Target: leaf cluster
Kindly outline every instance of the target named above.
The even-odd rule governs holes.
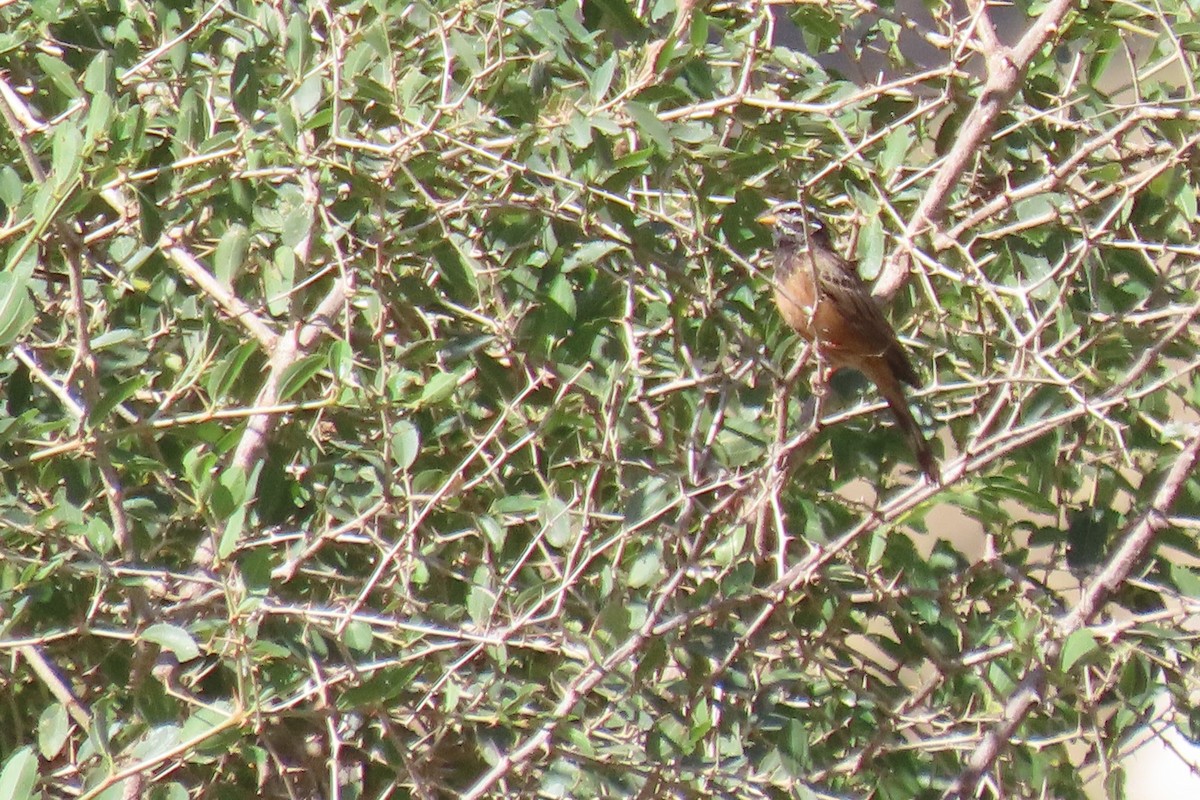
[[[928,384],[913,398],[951,480],[915,488],[910,453],[869,386],[839,375],[818,404],[805,379],[804,346],[770,304],[769,237],[753,221],[775,201],[804,198],[829,217],[839,246],[870,279],[884,266],[978,98],[981,57],[948,6],[930,5],[919,19],[858,4],[390,2],[0,3],[0,99],[10,137],[0,137],[0,461],[0,644],[14,669],[1,676],[0,788],[12,797],[515,796],[936,797],[1032,668],[1049,670],[1048,696],[1004,747],[988,784],[996,796],[1083,797],[1081,776],[1119,791],[1121,744],[1164,690],[1184,700],[1193,689],[1193,637],[1178,626],[1196,593],[1198,483],[1189,481],[1156,551],[1113,599],[1129,621],[1069,637],[1055,664],[1043,657],[1075,589],[1148,506],[1200,405],[1197,350],[1195,38],[1186,4],[1085,4],[1070,15],[956,185],[941,221],[915,240],[915,274],[888,310]]]

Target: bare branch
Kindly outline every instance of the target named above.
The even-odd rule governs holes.
[[[1072,0],[1053,0],[1014,47],[1005,47],[998,40],[987,17],[986,6],[978,9],[981,51],[986,63],[986,78],[975,106],[962,125],[953,145],[942,161],[898,242],[898,246],[884,266],[874,288],[875,296],[885,300],[891,298],[906,281],[911,267],[911,253],[915,237],[933,228],[942,215],[953,188],[966,172],[969,163],[984,140],[992,132],[997,119],[1019,88],[1024,75],[1035,53],[1056,35],[1062,18],[1073,5]]]

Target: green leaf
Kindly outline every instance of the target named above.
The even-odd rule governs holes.
[[[415,663],[406,666],[381,669],[374,672],[359,685],[348,688],[336,696],[337,708],[344,710],[376,708],[389,705],[404,692],[411,689],[411,685],[421,669],[421,665]]]
[[[649,107],[637,102],[628,102],[625,107],[627,112],[638,128],[656,147],[662,153],[668,155],[673,151],[673,144],[667,127]]]
[[[393,425],[391,445],[394,462],[396,467],[401,470],[408,470],[414,462],[420,450],[420,435],[415,425],[407,420],[400,420]]]
[[[241,273],[244,264],[250,238],[249,230],[244,225],[235,222],[228,227],[222,235],[213,257],[213,274],[219,281],[227,287],[232,287]]]
[[[859,264],[859,274],[865,280],[870,281],[875,279],[882,264],[886,248],[886,238],[881,219],[876,215],[865,225],[860,230],[857,244]]]
[[[538,508],[538,515],[544,530],[547,542],[554,547],[562,549],[572,543],[575,537],[568,508],[562,500],[556,497],[550,497],[544,504]]]
[[[655,150],[651,147],[643,147],[632,151],[628,154],[616,160],[613,165],[615,170],[636,170],[646,166],[652,160]]]
[[[237,549],[246,521],[246,506],[239,506],[228,516],[222,529],[218,547],[218,557],[221,562],[226,561]]]
[[[291,108],[298,120],[311,122],[310,117],[320,106],[325,99],[325,87],[323,77],[319,74],[313,74],[298,87],[291,97]],[[294,15],[299,18],[305,15]]]
[[[626,528],[632,528],[639,525],[662,512],[673,499],[668,485],[664,479],[656,477],[652,477],[647,479],[632,496],[626,508],[624,517]]]
[[[78,129],[66,124],[59,126],[55,132],[52,145],[52,181],[60,191],[74,184],[82,168],[83,139]]]
[[[1117,30],[1109,28],[1092,39],[1090,44],[1093,49],[1092,57],[1087,61],[1088,67],[1088,85],[1096,85],[1106,73],[1113,57],[1122,50],[1122,40]]]
[[[217,498],[224,494],[223,514],[218,513],[218,518],[225,521],[218,545],[218,557],[222,560],[229,558],[237,549],[241,541],[241,535],[245,527],[250,510],[250,501],[254,496],[263,467],[264,462],[260,460],[254,465],[248,480],[242,481],[243,470],[239,467],[229,467],[221,473],[218,483],[218,490],[213,493],[214,511],[217,510]]]
[[[63,704],[55,702],[45,708],[39,718],[38,727],[38,746],[40,754],[44,759],[51,760],[57,757],[68,740],[71,729],[71,720],[66,708]]]
[[[1064,673],[1068,673],[1076,663],[1099,648],[1099,644],[1090,630],[1084,628],[1076,631],[1069,635],[1063,644],[1060,656],[1060,670]]]
[[[365,652],[369,651],[374,640],[373,630],[370,624],[361,620],[353,620],[347,625],[343,637],[346,644],[349,648],[358,652]]]
[[[792,719],[788,723],[785,737],[782,742],[781,750],[787,757],[789,770],[796,774],[802,774],[811,764],[810,754],[811,738],[808,731],[800,720]]]
[[[562,271],[568,273],[579,267],[593,264],[614,251],[623,250],[623,246],[619,243],[607,240],[587,242],[572,252],[563,262]]]
[[[276,247],[274,259],[264,265],[263,274],[264,286],[269,312],[278,317],[286,316],[291,306],[291,295],[295,287],[295,277],[297,260],[295,250],[289,246]]]
[[[116,407],[150,384],[150,376],[142,374],[124,381],[114,388],[106,392],[92,409],[88,419],[90,425],[95,426],[106,420]]]
[[[444,402],[452,396],[457,386],[458,380],[458,375],[450,372],[444,372],[433,375],[424,386],[416,404],[417,408],[422,408],[439,404]]]
[[[308,70],[313,54],[313,35],[307,14],[289,14],[286,34],[285,62],[293,76],[301,76]]]
[[[179,737],[180,741],[187,741],[202,737],[209,737],[204,739],[202,747],[210,750],[220,748],[222,743],[213,738],[216,732],[227,725],[233,715],[233,706],[227,701],[221,700],[207,702],[203,705],[197,706],[181,727]]]
[[[712,555],[715,563],[722,567],[729,567],[733,565],[741,554],[747,537],[747,525],[736,525],[724,529],[720,538],[713,548]]]
[[[483,628],[488,627],[491,621],[491,617],[496,604],[496,596],[486,587],[475,585],[470,588],[467,597],[467,608],[469,616],[476,626]]]
[[[206,388],[209,395],[214,401],[225,399],[230,393],[233,386],[237,381],[250,357],[258,352],[260,346],[254,341],[246,341],[234,348],[212,368],[209,372]]]
[[[445,245],[436,249],[436,265],[448,283],[447,289],[451,295],[461,300],[474,302],[478,295],[479,288],[475,273],[483,271],[470,251],[473,246],[470,240],[456,233],[451,233]]]
[[[1067,563],[1071,570],[1085,570],[1093,568],[1101,562],[1105,556],[1113,534],[1119,525],[1119,515],[1114,511],[1107,508],[1092,506],[1085,506],[1078,509],[1070,509],[1067,514],[1068,528],[1066,532],[1067,550]]]
[[[504,547],[507,536],[507,529],[499,521],[492,517],[488,516],[480,516],[477,520],[477,524],[479,529],[484,535],[494,551],[502,551]]]
[[[115,542],[112,527],[100,514],[88,518],[84,532],[85,537],[92,548],[98,553],[106,555],[112,553],[115,547]]]
[[[168,623],[157,623],[150,626],[141,633],[140,638],[151,643],[156,644],[173,653],[182,664],[199,657],[200,651],[194,639],[185,629]]]
[[[574,293],[570,282],[565,275],[560,274],[555,277],[547,288],[547,299],[549,303],[560,310],[569,318],[574,319],[577,309]]]
[[[885,177],[891,177],[896,170],[904,164],[914,143],[914,138],[911,130],[905,126],[891,132],[886,138],[883,152],[880,157],[879,168]]]
[[[247,50],[239,54],[235,59],[230,78],[230,92],[234,107],[245,120],[252,121],[257,112],[260,99],[261,84],[254,52]]]
[[[63,94],[72,99],[79,97],[82,93],[75,82],[73,70],[61,59],[43,52],[39,52],[34,57],[41,71],[50,78],[53,83]]]
[[[147,731],[132,748],[128,748],[123,752],[138,761],[158,758],[179,746],[181,730],[179,726],[172,724],[155,725]]]
[[[878,567],[881,563],[887,548],[887,533],[883,530],[877,528],[871,531],[869,542],[869,549],[866,562],[870,567],[874,568]]]
[[[587,117],[580,113],[575,113],[568,119],[565,128],[565,134],[568,141],[577,149],[584,149],[592,145],[592,127]]]
[[[131,328],[115,328],[104,332],[94,337],[91,341],[91,346],[94,351],[98,351],[136,340],[139,340],[139,333]]]
[[[9,206],[15,206],[20,202],[23,192],[23,182],[19,174],[9,165],[2,165],[0,169],[0,201]]]
[[[164,221],[157,200],[144,190],[139,187],[136,191],[136,196],[138,207],[138,220],[140,233],[143,241],[148,242],[157,242],[163,233],[164,227]]]
[[[32,747],[26,746],[15,750],[6,761],[0,773],[0,800],[31,800],[35,797],[34,788],[38,774],[38,758]]]
[[[0,273],[0,347],[6,348],[25,335],[32,326],[35,316],[35,309],[28,290],[28,280],[9,272]]]
[[[637,36],[642,30],[643,26],[641,21],[634,12],[627,0],[592,0],[585,8],[586,12],[602,15],[607,28],[627,36]]]
[[[283,217],[281,233],[281,241],[286,247],[294,249],[308,239],[312,228],[313,220],[313,209],[306,205],[299,205],[288,210]]]
[[[592,101],[596,104],[600,103],[607,93],[613,79],[618,61],[617,54],[613,54],[589,75],[589,90]]]
[[[285,402],[297,393],[314,377],[323,370],[327,368],[328,360],[327,354],[323,352],[309,355],[302,358],[285,368],[280,377],[278,387],[278,402]]]
[[[630,568],[627,584],[630,588],[637,589],[656,583],[662,578],[661,551],[659,543],[654,543],[647,546],[634,560]]]
[[[1200,599],[1200,572],[1181,564],[1171,563],[1170,568],[1171,580],[1175,587],[1184,595],[1193,599]]]

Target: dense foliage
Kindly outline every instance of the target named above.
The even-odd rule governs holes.
[[[1195,641],[1181,624],[1200,589],[1195,563],[1199,482],[1168,479],[1193,445],[1198,403],[1196,18],[1185,4],[1082,3],[1046,29],[1006,94],[985,83],[1048,5],[1008,9],[996,41],[980,5],[955,18],[946,4],[601,2],[322,2],[36,0],[0,4],[0,346],[2,490],[0,494],[0,785],[9,797],[646,797],[935,796],[954,789],[975,752],[988,796],[1080,797],[1087,781],[1121,789],[1120,747],[1165,689],[1184,701],[1193,686]],[[927,383],[913,400],[942,460],[944,486],[922,482],[875,392],[852,373],[838,375],[818,403],[808,381],[816,364],[770,303],[769,236],[753,221],[775,201],[800,197],[822,211],[866,277],[896,275],[888,311]],[[1103,610],[1062,626],[1093,572],[1142,521],[1155,537]],[[974,129],[982,137],[937,203],[939,168]],[[1008,716],[1013,728],[988,757],[986,735]],[[1040,702],[1013,714],[1018,686]],[[999,115],[982,128],[974,114],[991,103]]]

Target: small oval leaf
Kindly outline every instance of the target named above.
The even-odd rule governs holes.
[[[180,662],[186,662],[196,658],[201,654],[195,641],[187,631],[180,627],[166,623],[156,623],[142,632],[141,636],[143,640],[157,644],[173,653]]]
[[[0,347],[6,347],[24,335],[32,325],[35,315],[35,309],[27,287],[28,281],[11,273],[0,273]]]
[[[327,356],[323,352],[302,358],[285,369],[279,381],[278,400],[282,402],[287,400],[299,391],[318,373],[327,366]]]
[[[1061,653],[1061,671],[1066,674],[1080,660],[1098,648],[1098,644],[1092,633],[1086,629],[1080,629],[1069,635],[1064,642]]]
[[[34,796],[33,788],[37,777],[38,769],[38,759],[32,747],[27,746],[17,750],[9,758],[0,772],[0,800],[28,800]]]

